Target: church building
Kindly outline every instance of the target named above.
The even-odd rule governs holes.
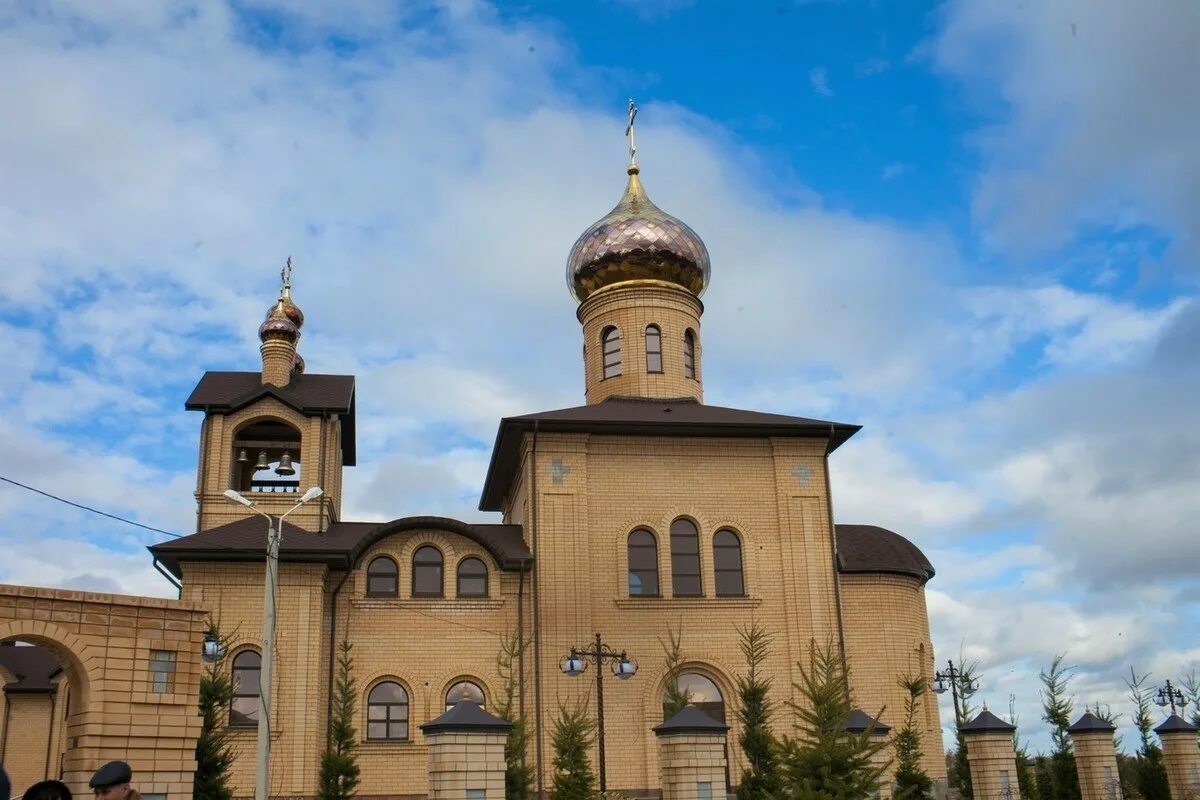
[[[596,712],[594,664],[576,678],[562,669],[569,654],[601,640],[637,667],[628,680],[613,680],[612,664],[603,664],[606,786],[632,797],[656,797],[660,765],[652,727],[662,723],[667,667],[663,644],[677,631],[684,665],[675,679],[702,711],[730,725],[728,784],[734,786],[746,762],[737,744],[737,678],[745,669],[737,632],[755,620],[774,638],[768,662],[779,734],[792,732],[785,703],[814,644],[840,648],[849,661],[855,705],[896,730],[902,722],[902,674],[933,676],[933,654],[923,588],[935,571],[919,549],[897,533],[870,525],[834,524],[828,461],[860,428],[856,425],[705,404],[701,295],[711,279],[708,249],[692,228],[652,204],[632,161],[624,194],[614,209],[582,233],[569,254],[566,268],[583,340],[583,405],[502,418],[478,505],[499,519],[486,524],[428,515],[365,523],[342,516],[343,471],[356,465],[356,383],[351,375],[309,372],[297,349],[305,318],[293,297],[290,270],[260,329],[261,372],[206,372],[185,404],[203,415],[198,457],[196,534],[150,547],[157,565],[180,584],[181,599],[205,608],[229,638],[226,660],[237,691],[228,720],[238,754],[233,773],[235,797],[253,796],[268,523],[259,512],[280,516],[318,486],[324,493],[290,512],[282,525],[276,606],[276,657],[271,681],[271,796],[314,797],[332,702],[339,642],[352,644],[361,798],[419,798],[427,791],[427,744],[419,727],[466,698],[495,713],[507,704],[529,721],[528,759],[547,790],[552,780],[552,727],[561,707],[585,699]],[[930,696],[919,711],[927,772],[945,778],[938,708]],[[503,642],[528,641],[522,657],[506,660]],[[230,490],[254,503],[251,509],[230,500]]]

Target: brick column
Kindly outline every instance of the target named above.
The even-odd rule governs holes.
[[[1113,738],[1116,727],[1088,711],[1068,729],[1074,746],[1074,754],[1081,792],[1082,800],[1118,800],[1120,796],[1120,782]]]
[[[1165,766],[1172,800],[1192,800],[1200,795],[1200,749],[1197,742],[1197,737],[1200,730],[1176,714],[1172,714],[1167,720],[1156,728],[1155,732],[1161,741]]]
[[[992,714],[986,707],[977,717],[960,728],[964,736],[974,796],[975,800],[1001,800],[1006,798],[1019,799],[1019,791],[1015,755],[1012,739],[1015,727]]]
[[[714,720],[695,706],[689,705],[669,720],[654,728],[660,748],[661,782],[663,800],[715,800],[725,797],[726,756],[725,749],[727,726]]]
[[[436,719],[421,726],[428,748],[428,800],[505,800],[505,763],[504,746],[513,724],[488,713],[473,702],[464,700]]]
[[[848,717],[844,727],[846,731],[852,734],[859,735],[869,732],[870,738],[874,744],[887,739],[891,727],[873,718],[860,709],[854,709]],[[892,796],[893,782],[892,775],[885,771],[881,777],[878,789],[878,800],[891,800]],[[890,758],[890,753],[888,747],[883,747],[871,757],[871,764],[875,767],[885,767]]]

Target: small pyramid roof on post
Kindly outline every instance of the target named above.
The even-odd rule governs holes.
[[[714,735],[723,734],[728,731],[728,726],[714,719],[694,705],[689,704],[671,718],[652,729],[657,736],[694,733]]]
[[[843,727],[849,733],[860,734],[870,730],[873,735],[885,735],[891,730],[890,726],[872,717],[860,709],[854,709],[847,717]]]
[[[971,734],[995,732],[1002,732],[1011,733],[1015,731],[1016,727],[994,715],[985,707],[975,718],[958,729],[965,734]]]
[[[1101,718],[1089,710],[1072,725],[1066,730],[1071,734],[1098,732],[1110,733],[1115,732],[1116,728],[1112,723]]]
[[[508,733],[513,727],[512,723],[489,713],[470,700],[462,700],[445,713],[431,721],[418,727],[427,735],[433,733],[469,732],[500,733]]]
[[[1197,726],[1190,723],[1176,713],[1172,713],[1164,722],[1154,729],[1156,734],[1171,733],[1190,733],[1195,734],[1200,730]]]

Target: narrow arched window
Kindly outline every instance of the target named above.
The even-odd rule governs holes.
[[[743,596],[745,592],[743,573],[741,542],[737,534],[729,530],[720,530],[715,534],[713,542],[714,570],[717,596]]]
[[[683,350],[684,374],[686,378],[696,379],[695,358],[695,334],[689,329],[684,333]]]
[[[368,596],[377,597],[395,597],[398,593],[398,568],[394,560],[386,556],[381,556],[373,559],[369,564],[367,570],[367,583],[366,592]]]
[[[367,736],[368,740],[408,740],[409,702],[408,694],[400,684],[393,681],[384,681],[373,687],[368,696],[368,713]]]
[[[233,696],[230,706],[230,726],[256,726],[259,718],[259,703],[261,668],[261,655],[253,650],[244,650],[233,657],[232,665],[232,678]]]
[[[445,699],[445,706],[447,711],[453,708],[458,702],[465,701],[473,702],[481,708],[485,708],[485,695],[480,686],[471,680],[459,680],[448,689]]]
[[[426,545],[417,549],[413,557],[412,595],[418,597],[443,597],[443,558],[441,552],[433,546]]]
[[[702,596],[702,589],[700,568],[698,531],[694,523],[684,518],[679,518],[672,523],[670,531],[670,540],[672,571],[672,590],[674,596]]]
[[[648,373],[659,373],[663,372],[662,356],[661,329],[656,325],[649,325],[645,330],[646,368]]]
[[[659,581],[656,539],[648,530],[640,529],[632,532],[628,540],[628,591],[631,596],[659,596]]]
[[[457,596],[462,597],[488,597],[488,571],[484,562],[480,558],[470,557],[464,559],[459,563],[457,571]]]
[[[610,326],[604,329],[601,335],[603,356],[603,379],[622,375],[622,363],[620,333],[618,329]]]

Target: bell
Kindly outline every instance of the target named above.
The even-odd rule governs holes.
[[[256,470],[269,469],[268,455],[266,451],[261,451],[256,462],[255,467]]]
[[[241,449],[237,458],[237,463],[248,463],[249,461],[247,452],[245,449]]]
[[[287,476],[295,475],[296,471],[292,464],[292,460],[290,454],[285,452],[280,459],[279,465],[275,470],[276,474]]]

